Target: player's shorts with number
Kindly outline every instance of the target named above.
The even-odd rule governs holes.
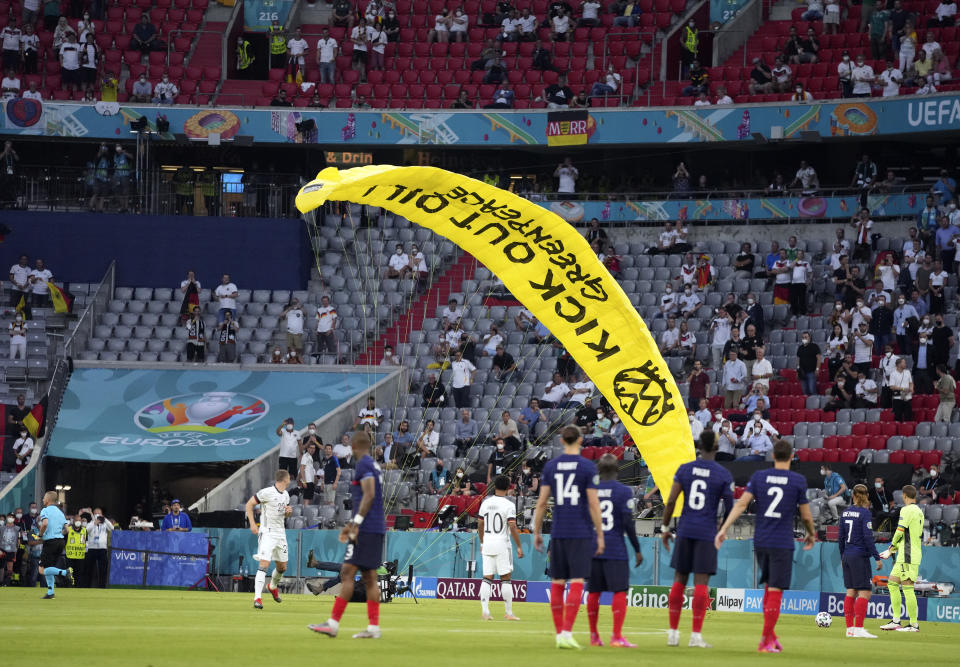
[[[512,550],[508,544],[502,545],[482,551],[482,568],[484,576],[490,576],[494,575],[505,576],[513,572],[512,554]]]
[[[844,587],[848,589],[859,590],[872,590],[871,575],[871,561],[869,557],[864,555],[845,555],[842,559],[842,567]]]
[[[756,548],[755,552],[760,575],[759,582],[764,583],[769,587],[784,590],[790,589],[792,576],[794,549],[764,548]]]
[[[671,568],[680,573],[708,574],[712,575],[717,572],[717,551],[712,540],[699,540],[686,537],[677,537],[671,561]]]
[[[261,532],[258,536],[258,549],[256,557],[258,560],[280,562],[286,563],[288,560],[288,549],[286,536],[285,532],[274,533],[272,532]]]
[[[549,544],[550,566],[550,575],[552,579],[585,579],[589,577],[591,569],[593,556],[596,550],[594,538],[557,538],[551,540]]]
[[[348,543],[345,555],[344,562],[355,566],[362,571],[375,570],[381,566],[383,558],[384,533],[370,533],[360,532],[355,542]]]
[[[895,563],[890,576],[896,577],[902,581],[910,581],[917,582],[919,575],[919,564]]]

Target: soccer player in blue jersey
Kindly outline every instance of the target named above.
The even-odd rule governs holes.
[[[774,631],[781,609],[782,591],[790,589],[795,541],[793,533],[794,515],[798,508],[806,531],[803,549],[810,550],[816,542],[815,530],[806,495],[806,482],[804,476],[789,470],[793,452],[791,443],[779,439],[773,446],[774,468],[756,471],[750,478],[746,490],[735,505],[715,537],[715,545],[719,550],[729,528],[743,513],[755,498],[757,502],[754,541],[755,554],[765,588],[763,603],[764,625],[758,653],[778,653],[783,650]]]
[[[633,648],[637,647],[621,636],[627,608],[627,592],[629,585],[629,566],[624,534],[629,539],[635,554],[635,566],[639,566],[643,560],[636,534],[633,513],[634,506],[633,493],[629,488],[617,481],[618,465],[617,457],[605,453],[597,463],[600,480],[597,490],[605,548],[603,554],[593,558],[588,584],[587,610],[590,628],[591,646],[603,646],[597,628],[601,593],[607,591],[614,593],[611,605],[613,620],[613,630],[610,646]]]
[[[692,614],[692,632],[689,642],[690,647],[711,648],[703,639],[701,633],[704,619],[709,603],[709,578],[717,571],[717,550],[713,541],[716,534],[719,503],[723,501],[724,514],[729,514],[733,506],[732,492],[733,480],[728,470],[714,460],[716,452],[716,434],[708,430],[699,437],[700,459],[679,466],[665,507],[661,532],[664,547],[669,551],[671,541],[674,537],[670,524],[680,492],[684,493],[684,505],[677,529],[676,544],[671,563],[675,573],[674,581],[668,598],[669,616],[668,646],[679,646],[679,624],[687,581],[690,573],[694,574],[694,596],[691,604]]]
[[[605,547],[597,489],[599,481],[595,465],[580,455],[582,440],[581,431],[575,426],[566,426],[561,433],[565,453],[545,463],[541,477],[540,490],[534,517],[534,547],[543,551],[542,525],[549,500],[554,500],[550,545],[551,607],[556,633],[556,646],[563,649],[581,649],[571,633],[579,608],[585,580],[590,574],[593,557],[603,554]],[[564,602],[564,590],[568,581],[570,586]]]
[[[39,568],[39,574],[45,577],[48,587],[47,593],[42,599],[54,599],[55,577],[58,575],[67,577],[69,584],[74,585],[72,568],[63,569],[56,566],[65,549],[65,540],[63,531],[67,521],[63,513],[57,505],[58,495],[56,491],[49,491],[44,494],[42,502],[43,508],[39,515],[39,524],[36,532],[42,540],[42,549]]]
[[[353,635],[354,638],[380,638],[379,617],[380,590],[378,585],[377,570],[382,562],[386,527],[383,500],[383,476],[380,468],[370,455],[371,443],[369,435],[363,431],[356,431],[352,438],[352,448],[356,466],[351,489],[352,505],[356,510],[355,516],[341,529],[339,540],[348,544],[341,572],[341,590],[335,601],[331,615],[325,624],[308,626],[313,631],[331,637],[336,637],[340,620],[353,594],[355,575],[359,571],[365,586],[368,621],[367,630]]]
[[[877,571],[881,569],[882,565],[881,557],[876,548],[873,537],[871,504],[867,487],[858,483],[853,490],[853,504],[841,513],[838,540],[846,595],[844,603],[844,611],[846,623],[846,636],[853,638],[876,638],[876,636],[866,631],[863,626],[872,589],[871,579],[870,558],[875,559]]]

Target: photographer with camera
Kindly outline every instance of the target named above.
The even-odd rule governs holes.
[[[911,371],[906,368],[906,360],[902,357],[898,357],[894,372],[890,376],[889,385],[892,397],[892,406],[895,421],[901,422],[912,421],[913,416],[911,403],[914,387]]]
[[[92,520],[87,526],[87,533],[86,572],[90,587],[106,588],[107,584],[108,566],[108,549],[110,536],[114,528],[113,522],[104,516],[102,509],[98,507],[93,510]]]

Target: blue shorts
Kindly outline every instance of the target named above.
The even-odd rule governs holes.
[[[718,553],[712,541],[695,539],[686,537],[676,537],[674,548],[670,566],[677,572],[684,574],[692,573],[713,575],[717,572]]]
[[[765,548],[755,548],[755,554],[760,572],[759,583],[764,583],[769,587],[785,590],[790,589],[792,576],[793,554],[793,549]]]
[[[551,540],[549,544],[550,566],[550,575],[552,579],[566,580],[575,579],[586,579],[590,576],[593,557],[596,550],[594,538],[558,538]]]
[[[347,545],[344,563],[354,565],[361,571],[374,570],[380,567],[383,561],[383,548],[385,535],[381,533],[368,533],[360,532],[356,541]]]
[[[593,558],[587,588],[588,592],[594,593],[626,591],[629,587],[629,565],[627,560],[598,559]]]
[[[844,584],[845,588],[859,591],[862,590],[872,590],[872,578],[870,557],[863,555],[845,555],[842,559],[842,568]]]

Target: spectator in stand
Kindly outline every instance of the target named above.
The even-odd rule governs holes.
[[[733,324],[733,320],[725,309],[719,308],[715,310],[715,316],[711,324],[711,330],[713,333],[713,338],[711,346],[713,361],[713,369],[718,371],[722,368],[724,355],[723,351],[731,336],[731,329]]]
[[[750,80],[748,88],[751,95],[768,94],[775,91],[775,83],[774,76],[770,68],[758,57],[753,57],[753,68],[750,74]]]
[[[499,382],[508,382],[512,380],[517,369],[517,365],[512,355],[506,352],[502,344],[498,344],[495,350],[495,354],[492,360],[492,369],[496,378]]]
[[[576,167],[572,165],[570,157],[566,157],[563,162],[558,165],[553,174],[558,180],[557,192],[560,199],[567,200],[574,199],[576,191],[576,182],[579,176],[579,172]]]
[[[335,502],[337,489],[342,470],[339,458],[335,454],[335,448],[330,444],[326,444],[323,449],[324,453],[319,463],[319,470],[322,471],[322,479],[318,481],[322,482],[323,499],[326,504],[331,504]]]
[[[946,486],[939,474],[937,467],[935,465],[930,467],[928,476],[923,479],[917,486],[918,497],[917,502],[922,505],[933,504],[938,502],[938,498],[946,492]],[[923,472],[921,468],[920,472]]]
[[[449,26],[449,39],[453,42],[466,42],[468,37],[469,21],[469,16],[459,7],[455,10]]]
[[[321,304],[316,311],[317,355],[328,353],[337,356],[338,354],[338,344],[335,332],[337,325],[337,313],[335,307],[330,304],[329,297],[325,295],[321,297]]]
[[[462,456],[474,445],[479,434],[479,426],[477,422],[472,419],[469,409],[461,409],[461,419],[456,422],[455,429],[455,438],[452,444],[456,447],[457,455]]]
[[[911,371],[906,368],[906,360],[902,357],[897,357],[895,370],[890,375],[889,385],[892,397],[892,404],[895,420],[899,422],[912,421],[913,414],[911,404],[914,389],[914,385]]]
[[[573,93],[567,84],[567,75],[561,74],[558,78],[557,82],[551,84],[543,90],[543,98],[547,103],[547,108],[552,109],[567,109],[573,97]]]
[[[739,443],[747,448],[750,453],[735,459],[739,462],[757,462],[764,461],[767,455],[772,449],[773,445],[771,440],[763,431],[761,426],[752,424],[748,424],[744,429],[744,433]]]
[[[19,71],[21,63],[21,40],[22,32],[18,24],[17,16],[14,14],[10,16],[7,24],[0,33],[0,42],[2,42],[2,63],[4,71],[8,70]]]
[[[883,84],[882,96],[887,97],[898,96],[900,93],[900,86],[903,82],[903,75],[901,71],[895,68],[892,60],[888,59],[886,63],[886,69],[876,79]]]
[[[35,268],[31,272],[29,281],[32,295],[32,305],[37,308],[50,306],[50,292],[48,283],[52,282],[53,276],[52,272],[46,267],[43,259],[37,258],[35,261]]]
[[[461,89],[456,100],[451,105],[451,109],[471,109],[475,108],[475,104],[469,100],[467,90]]]
[[[18,473],[22,471],[30,461],[34,447],[34,441],[27,430],[25,426],[21,426],[19,432],[19,437],[14,441],[12,449],[15,457],[15,472]]]
[[[434,420],[427,420],[423,431],[418,438],[416,444],[417,451],[421,460],[436,457],[439,446],[439,434],[435,429],[435,424]]]
[[[754,388],[762,388],[764,395],[769,391],[769,383],[774,374],[774,370],[770,361],[765,358],[765,347],[761,346],[755,349],[756,358],[751,369],[751,376]]]
[[[401,365],[401,359],[395,354],[392,346],[385,345],[383,356],[379,364],[382,367],[393,367]]]
[[[154,96],[152,100],[154,104],[161,104],[172,105],[179,93],[177,85],[169,79],[169,75],[164,73],[160,82],[154,87]],[[285,99],[286,92],[282,88],[280,91],[280,97]],[[285,106],[292,106],[288,102]],[[270,105],[274,105],[272,101]]]
[[[794,92],[791,97],[791,101],[804,103],[812,101],[815,99],[811,92],[806,91],[801,81],[794,84]]]
[[[540,406],[539,399],[532,397],[529,401],[528,406],[522,409],[517,421],[521,431],[526,437],[530,441],[534,440],[536,426],[542,421],[545,425],[547,422],[547,417]]]
[[[853,74],[855,69],[855,65],[852,61],[848,51],[844,50],[842,54],[841,62],[837,66],[837,70],[839,81],[841,97],[848,98],[853,96],[854,79]]]
[[[340,53],[339,47],[337,41],[330,36],[329,28],[324,27],[321,33],[321,37],[317,42],[315,59],[319,69],[320,81],[321,84],[334,84],[336,76],[336,59]]]
[[[852,88],[850,97],[870,97],[872,84],[875,78],[874,70],[868,63],[867,65],[863,54],[858,54],[856,58],[856,64],[851,71]]]
[[[683,293],[679,298],[678,304],[680,312],[684,319],[688,319],[696,315],[697,311],[702,304],[700,297],[693,291],[691,285],[685,285]]]
[[[956,0],[941,0],[935,10],[935,17],[928,18],[927,27],[935,28],[937,27],[944,28],[953,27],[955,24],[955,19],[957,12]]]
[[[601,3],[596,0],[581,0],[580,4],[581,16],[577,23],[577,27],[596,27],[600,25],[599,16],[599,12],[601,8]]]
[[[694,96],[709,93],[709,75],[707,71],[702,68],[698,60],[694,60],[691,64],[688,73],[688,77],[690,84],[683,88],[682,94],[685,96]]]
[[[231,281],[229,274],[224,274],[221,280],[221,284],[216,289],[213,296],[219,302],[218,319],[218,323],[223,322],[227,310],[236,310],[236,301],[238,294],[237,286]]]
[[[822,360],[822,354],[818,345],[812,341],[810,332],[806,331],[801,335],[801,344],[797,351],[798,359],[797,371],[805,395],[817,395],[817,376]]]
[[[56,27],[54,31],[53,44],[54,53],[59,53],[61,46],[66,43],[68,34],[73,33],[76,37],[76,32],[68,23],[66,17],[61,16],[58,19]]]
[[[939,363],[936,367],[936,371],[938,378],[935,387],[939,395],[939,402],[934,421],[947,423],[951,422],[953,412],[956,406],[956,401],[955,397],[957,384],[953,377],[948,373],[946,365]]]
[[[39,38],[34,31],[34,21],[27,22],[25,18],[25,20],[22,33],[20,37],[20,45],[23,69],[23,74],[37,74],[37,61],[39,46]],[[24,9],[25,15],[28,10]],[[26,0],[25,4],[31,1]]]
[[[894,318],[893,311],[889,308],[887,298],[881,295],[877,300],[877,306],[872,310],[870,325],[870,331],[874,335],[875,341],[874,345],[876,354],[882,354],[882,350],[894,340]]]
[[[734,409],[739,405],[741,397],[744,391],[746,382],[748,378],[746,366],[743,361],[738,359],[738,348],[732,347],[728,354],[728,359],[723,367],[722,384],[724,392],[724,409]]]
[[[427,380],[422,389],[422,407],[444,407],[446,403],[445,387],[437,379],[436,374],[430,373]]]
[[[569,14],[566,10],[562,10],[551,18],[551,37],[554,42],[564,42],[570,40],[574,26],[570,18]]]
[[[156,27],[150,21],[150,17],[148,13],[144,12],[141,16],[140,21],[134,28],[130,47],[140,50],[143,55],[159,48],[158,32]]]
[[[350,31],[350,40],[353,45],[353,49],[351,63],[351,69],[358,72],[361,81],[365,81],[366,75],[366,68],[368,60],[368,47],[369,39],[366,21],[364,18],[359,18],[357,23]]]
[[[421,252],[416,244],[411,244],[409,256],[409,261],[410,274],[417,282],[417,287],[420,292],[426,291],[427,282],[429,275],[427,264],[423,252]]]
[[[203,363],[205,360],[206,349],[205,324],[201,315],[201,311],[199,306],[194,306],[191,317],[186,321],[185,326],[187,331],[186,354],[186,361],[196,363]]]
[[[303,348],[304,314],[299,299],[293,298],[286,308],[282,311],[281,316],[286,318],[286,344],[288,348],[296,351],[298,355],[302,353]]]
[[[82,84],[81,61],[81,46],[77,42],[75,33],[71,32],[66,35],[66,40],[61,46],[59,52],[59,58],[61,69],[61,80],[63,87],[73,92],[77,90]]]
[[[869,324],[865,321],[861,321],[858,327],[851,329],[850,343],[854,350],[854,362],[857,370],[864,373],[868,373],[871,365],[874,342],[874,336],[869,333]]]
[[[286,90],[281,87],[275,97],[271,100],[270,105],[272,107],[292,107],[292,102],[288,100]],[[158,87],[162,84],[158,84]]]
[[[30,303],[30,277],[32,272],[28,265],[28,256],[24,254],[19,257],[18,263],[11,266],[9,273],[9,279],[11,283],[11,298],[10,305],[16,308],[22,298],[26,303]]]
[[[754,271],[755,257],[752,251],[751,243],[746,242],[741,245],[740,251],[734,259],[735,278],[752,278]]]
[[[912,303],[908,303],[903,295],[898,296],[898,307],[894,310],[893,317],[893,325],[898,348],[903,354],[907,355],[912,354],[912,337],[908,332],[909,320],[912,318],[919,323],[920,315],[916,310]]]
[[[452,373],[451,382],[452,393],[455,406],[460,408],[471,407],[470,394],[470,388],[476,376],[476,368],[473,363],[463,358],[463,349],[456,350],[454,361],[451,364]]]
[[[145,72],[142,72],[132,86],[131,97],[131,102],[138,103],[150,103],[153,97],[153,86],[149,81]]]
[[[792,71],[789,66],[785,64],[782,57],[778,56],[775,59],[774,65],[771,71],[774,78],[774,92],[783,93],[788,92],[792,85]]]
[[[631,0],[619,0],[611,5],[611,11],[616,14],[613,20],[614,27],[626,27],[631,28],[635,26],[639,20],[640,15],[643,13],[638,3]]]
[[[939,314],[944,312],[944,288],[949,276],[944,269],[940,260],[933,261],[933,268],[928,278],[929,282],[929,291],[928,295],[929,307],[930,314]],[[941,251],[941,257],[947,257],[946,251]],[[954,253],[951,246],[950,254]]]
[[[801,20],[811,22],[820,20],[824,18],[824,13],[822,0],[807,0],[807,9],[801,16]]]
[[[933,330],[928,334],[932,345],[932,355],[931,364],[936,365],[940,364],[947,365],[949,362],[949,356],[955,342],[954,334],[950,327],[945,326],[942,314],[937,314]]]
[[[497,424],[496,435],[496,439],[505,441],[507,451],[519,451],[521,448],[521,443],[520,434],[517,423],[511,416],[508,411],[503,411],[501,415],[501,421]]]
[[[343,434],[339,443],[333,446],[332,453],[339,461],[341,468],[353,468],[352,451],[349,434]],[[406,453],[413,442],[413,436],[409,432],[409,424],[405,419],[400,425],[398,433],[395,439],[398,445],[402,445],[403,452]]]
[[[38,89],[38,85],[36,80],[31,80],[28,86],[28,90],[23,92],[21,96],[25,99],[30,99],[40,101],[43,99],[42,93]]]
[[[798,250],[796,259],[793,262],[791,268],[790,300],[791,304],[791,310],[794,316],[806,315],[808,298],[807,293],[809,284],[813,276],[813,270],[809,262],[805,258],[804,250]]]
[[[297,480],[298,486],[301,492],[302,505],[309,506],[315,495],[315,490],[316,470],[314,456],[316,452],[316,445],[311,443],[304,448],[305,451],[300,459]]]
[[[398,243],[395,249],[395,253],[389,258],[387,271],[386,274],[388,278],[401,279],[405,277],[410,270],[410,259],[403,249],[403,245]]]
[[[515,94],[509,81],[503,80],[493,95],[493,101],[483,107],[490,109],[512,109],[514,104]],[[488,70],[488,75],[491,73]]]
[[[765,326],[763,311],[763,307],[757,302],[753,293],[748,293],[747,298],[747,307],[745,310],[747,317],[746,323],[754,326],[758,336],[764,336]]]
[[[857,382],[854,392],[854,398],[852,406],[856,408],[869,409],[877,407],[878,403],[878,387],[875,381],[870,378],[867,374],[861,373],[857,373]]]
[[[567,397],[570,393],[570,387],[564,382],[563,377],[560,373],[555,373],[552,382],[547,384],[542,395],[539,399],[539,405],[543,408],[557,408],[566,403]]]
[[[688,404],[691,410],[695,407],[706,407],[701,405],[701,401],[709,399],[711,386],[709,375],[703,369],[702,362],[696,359],[693,363],[693,367],[686,379],[688,386]]]
[[[218,350],[217,361],[221,363],[234,363],[237,359],[237,336],[239,331],[239,327],[232,317],[232,311],[228,309],[224,311],[224,320],[218,325],[218,334],[219,346]]]
[[[541,40],[535,49],[532,55],[534,69],[545,71],[556,71],[552,61],[552,54],[549,49],[549,46]]]
[[[946,169],[942,169],[937,180],[931,188],[930,192],[939,206],[944,207],[951,203],[954,199],[957,184]]]
[[[792,64],[799,64],[799,55],[802,49],[801,39],[798,34],[796,26],[791,25],[789,28],[788,37],[784,45],[783,58],[788,62]]]
[[[385,67],[385,55],[386,47],[389,41],[388,36],[383,27],[379,21],[371,24],[368,30],[368,40],[370,44],[370,52],[369,69],[376,70],[383,70]]]
[[[615,72],[613,64],[610,63],[605,74],[603,84],[599,81],[593,84],[590,94],[592,97],[596,97],[616,94],[620,89],[622,82],[622,78],[620,74]]]
[[[932,61],[932,71],[935,83],[939,84],[947,82],[952,79],[952,73],[950,69],[949,60],[939,49],[933,52]]]
[[[913,363],[912,372],[916,393],[921,394],[927,394],[931,393],[932,389],[931,369],[933,365],[933,347],[928,335],[924,333],[919,336],[917,345],[913,352]]]
[[[96,43],[92,32],[86,32],[84,41],[81,45],[81,81],[83,86],[88,89],[96,83],[97,76],[100,66],[100,50]]]
[[[675,317],[672,314],[667,317],[667,327],[661,334],[659,346],[660,352],[665,356],[674,356],[679,354],[679,330],[677,326]]]
[[[12,99],[20,97],[21,89],[21,81],[13,68],[7,70],[7,73],[0,83],[0,93],[4,99]]]
[[[504,473],[507,466],[508,457],[505,440],[498,437],[495,441],[495,448],[488,459],[486,485],[490,486],[493,478]]]
[[[452,23],[452,19],[448,10],[445,6],[434,18],[434,27],[428,32],[427,39],[428,43],[436,42],[441,43],[449,43],[449,33]]]
[[[501,29],[496,38],[497,42],[501,43],[505,41],[514,42],[519,41],[520,31],[520,25],[519,16],[516,9],[511,9],[501,22]]]

